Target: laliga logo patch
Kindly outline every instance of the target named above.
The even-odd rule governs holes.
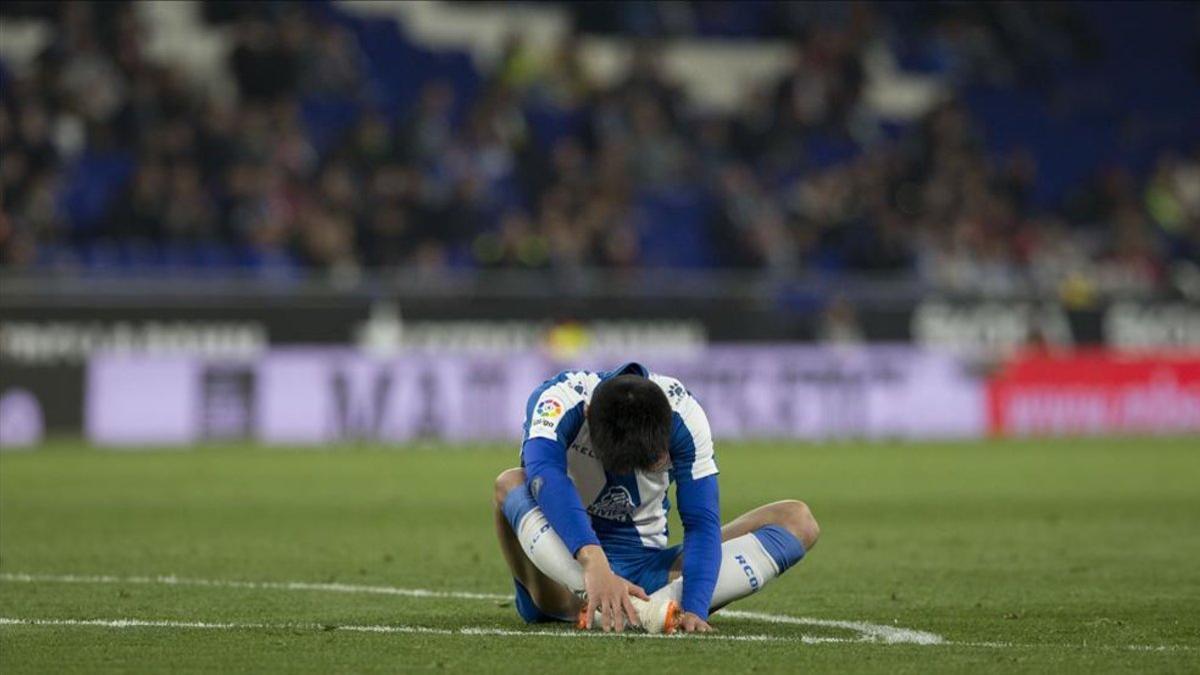
[[[622,486],[612,486],[588,508],[589,513],[598,517],[611,520],[630,521],[635,507],[629,490]]]
[[[553,419],[562,415],[564,408],[563,404],[555,398],[545,398],[540,401],[536,408],[535,413],[539,418],[546,419]]]

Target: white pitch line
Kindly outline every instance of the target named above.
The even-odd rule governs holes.
[[[57,583],[108,584],[117,583],[255,589],[373,594],[423,598],[485,600],[512,600],[512,595],[392,587],[388,586],[374,586],[339,583],[299,582],[264,582],[217,580],[177,577],[173,575],[161,576],[143,576],[121,577],[105,575],[61,575],[10,573],[0,573],[0,581],[23,582],[53,582]]]
[[[811,644],[835,642],[852,642],[852,640],[833,638],[813,638],[809,636],[790,637],[762,635],[727,635],[713,634],[690,636],[683,634],[669,635],[638,633],[609,633],[588,631],[548,630],[520,631],[487,627],[466,627],[455,629],[447,629],[402,625],[333,625],[294,623],[253,623],[203,622],[123,618],[113,619],[43,619],[0,617],[0,625],[52,627],[58,626],[91,627],[114,629],[159,628],[217,630],[307,630],[317,632],[339,631],[384,634],[418,634],[517,637],[592,638],[684,639],[691,637],[708,640],[750,642],[798,642]]]
[[[22,573],[0,573],[0,581],[27,583],[41,582],[83,584],[115,584],[119,583],[224,588],[376,594],[420,598],[446,598],[480,600],[512,600],[512,595],[359,585],[341,583],[289,582],[257,582],[185,578],[172,575],[122,577],[109,575],[61,575]],[[861,636],[855,639],[802,635],[795,638],[782,638],[774,636],[721,636],[721,639],[751,641],[796,641],[811,644],[847,642],[863,642],[937,644],[943,639],[935,634],[864,622],[841,621],[761,613],[726,610],[721,612],[722,617],[737,619],[749,619],[775,623],[839,628],[857,632]],[[543,634],[557,636],[605,635],[603,633],[566,633],[550,631]],[[530,631],[513,631],[513,635],[529,635]],[[645,637],[656,637],[646,634],[636,634]]]
[[[267,628],[268,624],[254,623],[193,622],[162,620],[122,619],[91,619],[87,620],[65,619],[39,619],[0,617],[0,625],[59,626],[75,626],[86,627],[90,626],[110,628],[137,628],[144,627],[222,630],[257,628]]]
[[[759,635],[705,635],[704,639],[770,642],[800,642],[808,644],[841,643],[912,644],[991,648],[1040,647],[1083,648],[1135,651],[1197,651],[1192,645],[1101,645],[989,642],[952,642],[935,633],[866,622],[824,619],[735,610],[721,610],[720,618],[753,620],[770,623],[835,628],[857,632],[860,637],[856,639],[802,635],[795,637]],[[260,582],[183,578],[172,575],[162,576],[60,575],[21,573],[0,573],[0,581],[27,583],[41,582],[114,584],[118,583],[227,588],[372,594],[407,597],[503,601],[512,599],[512,595],[318,582]],[[467,627],[453,630],[411,626],[385,626],[338,626],[337,630],[361,632],[402,633],[422,633],[454,635],[540,636],[563,637],[608,637],[613,636],[674,639],[679,636],[652,635],[641,633],[616,633],[536,630],[525,631],[480,627]],[[114,625],[109,627],[162,626],[188,628],[317,628],[328,630],[326,626],[299,624],[208,624],[196,622],[156,622],[129,619],[109,622],[133,621],[127,626]],[[19,623],[34,625],[106,625],[79,620],[44,620],[0,619],[0,625]]]
[[[523,631],[486,627],[464,627],[456,629],[446,629],[405,625],[333,625],[310,623],[250,623],[155,620],[127,618],[111,619],[47,619],[0,617],[0,626],[73,627],[119,629],[157,628],[199,630],[303,630],[315,632],[339,631],[378,634],[422,634],[452,636],[486,636],[526,638],[537,637],[588,639],[634,638],[641,639],[686,640],[690,639],[723,641],[819,644],[842,643],[860,643],[864,641],[839,638],[805,636],[791,637],[767,635],[677,634],[673,635],[563,630],[539,630]],[[942,642],[926,644],[941,646],[993,648],[1039,647],[1046,648],[1087,648],[1108,651],[1192,651],[1193,647],[1186,645],[1093,645],[1069,644],[1019,644],[1004,642]]]
[[[130,618],[110,619],[43,619],[0,617],[0,625],[55,626],[94,627],[116,629],[139,628],[153,628],[231,630],[264,629],[291,630],[299,629],[317,631],[340,630],[379,633],[422,633],[452,635],[455,631],[447,629],[438,629],[416,626],[357,625],[337,626],[328,626],[320,624],[285,623],[202,622],[186,621],[134,619]]]
[[[549,637],[591,638],[632,637],[643,639],[666,639],[670,640],[693,637],[697,639],[710,640],[748,642],[797,642],[806,644],[849,643],[859,641],[844,638],[818,637],[803,635],[792,637],[768,635],[726,635],[718,633],[709,633],[704,635],[679,633],[668,635],[664,634],[632,633],[608,633],[597,631],[561,630],[542,630],[520,631],[505,629],[481,628],[465,627],[456,632],[463,635],[485,635],[514,637],[531,635]]]
[[[512,595],[360,585],[342,583],[233,581],[178,577],[173,575],[120,577],[109,575],[62,575],[19,573],[0,573],[0,581],[31,583],[40,582],[90,584],[114,584],[118,583],[227,588],[374,594],[420,598],[445,598],[479,600],[512,600]],[[862,637],[857,640],[808,636],[801,636],[810,643],[862,641],[892,644],[906,643],[925,644],[939,644],[943,639],[936,634],[884,625],[853,621],[842,621],[752,612],[724,610],[720,613],[723,618],[746,619],[783,624],[839,628],[856,632]]]

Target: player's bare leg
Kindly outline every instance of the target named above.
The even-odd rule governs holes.
[[[514,578],[525,587],[539,609],[553,616],[567,618],[577,616],[582,606],[582,601],[566,586],[544,574],[526,554],[522,544],[504,512],[504,505],[513,489],[525,489],[525,472],[518,467],[502,472],[495,481],[494,502],[494,522],[502,553]]]
[[[757,591],[770,580],[781,574],[801,559],[818,542],[820,527],[806,503],[795,500],[784,500],[759,507],[736,518],[722,527],[722,564],[710,611],[715,611],[738,599]],[[670,584],[650,595],[653,600],[659,598],[680,598],[682,591],[682,555],[673,564],[669,574]]]
[[[797,500],[783,500],[756,508],[734,519],[722,527],[722,542],[727,541],[755,531],[767,525],[778,525],[787,529],[802,542],[806,551],[811,550],[819,538],[820,528],[807,504]]]
[[[723,526],[721,531],[722,543],[755,531],[766,525],[780,525],[787,529],[802,542],[806,551],[811,551],[819,538],[820,528],[807,504],[797,500],[784,500],[759,507],[741,515]],[[669,575],[670,580],[676,580],[682,573],[682,556],[675,561]]]

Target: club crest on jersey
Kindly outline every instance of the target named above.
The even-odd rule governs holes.
[[[535,410],[535,415],[540,418],[545,419],[554,419],[562,415],[564,410],[564,405],[556,398],[551,397],[540,400]]]
[[[635,506],[629,490],[622,486],[612,486],[594,502],[588,508],[588,512],[598,517],[610,520],[631,521]]]

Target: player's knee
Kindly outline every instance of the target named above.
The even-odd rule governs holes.
[[[794,500],[778,502],[781,524],[802,542],[806,550],[811,549],[818,540],[820,533],[820,527],[808,505],[804,501]]]
[[[525,483],[525,474],[523,469],[519,468],[511,468],[498,475],[495,481],[494,501],[497,506],[503,506],[506,498],[511,491]]]

